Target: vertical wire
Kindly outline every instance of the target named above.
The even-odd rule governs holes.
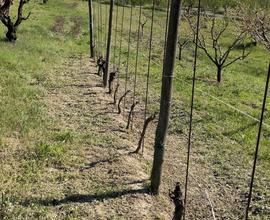
[[[139,21],[138,25],[137,40],[136,52],[135,65],[135,72],[134,81],[133,98],[133,104],[135,103],[136,95],[136,90],[137,80],[138,64],[138,59],[139,61],[138,57],[140,44],[140,27],[142,12],[142,6],[140,2],[139,15]]]
[[[131,38],[132,25],[133,15],[133,11],[132,2],[130,1],[131,6],[129,7],[131,7],[130,12],[130,19],[129,30],[128,47],[127,61],[126,66],[125,85],[125,94],[127,91],[127,85],[129,70],[130,54]],[[126,97],[124,97],[124,114],[126,110],[125,111],[126,103]]]
[[[152,48],[153,32],[154,17],[155,9],[155,0],[153,0],[152,12],[151,23],[150,37],[149,42],[149,50],[148,61],[147,78],[146,89],[145,106],[144,119],[146,119],[148,107],[148,99],[149,87],[150,71],[151,64]]]
[[[113,57],[114,69],[115,71],[116,61],[116,50],[117,44],[116,46],[117,42],[117,38],[118,26],[118,15],[119,11],[118,13],[119,7],[117,3],[116,5],[116,17],[115,26],[116,24],[115,31],[114,46],[114,52]]]
[[[165,36],[164,47],[163,60],[163,64],[165,61],[166,50],[167,42],[168,28],[169,16],[170,0],[167,0],[167,8],[166,21]]]
[[[107,29],[108,23],[108,4],[105,4],[105,17],[104,32],[104,53],[106,56],[107,41],[108,27]]]
[[[190,110],[189,132],[188,137],[188,150],[187,154],[186,171],[185,185],[184,204],[185,208],[184,210],[183,219],[185,220],[186,215],[187,201],[188,186],[189,174],[190,161],[191,145],[192,134],[193,126],[193,120],[194,100],[195,95],[196,77],[197,65],[198,45],[199,34],[200,22],[200,16],[201,4],[201,0],[199,0],[198,4],[197,25],[196,30],[195,49],[195,54],[193,70],[193,74],[192,91],[191,103]]]
[[[136,52],[135,65],[134,81],[133,90],[133,105],[135,105],[136,96],[137,96],[136,92],[137,82],[138,64],[139,59],[138,54],[139,56],[140,39],[140,28],[142,12],[142,4],[140,1],[139,12],[139,19],[138,23],[137,38]],[[131,126],[131,130],[133,128],[134,112],[132,114]]]
[[[269,66],[267,78],[265,90],[263,103],[262,106],[261,116],[260,123],[259,127],[257,140],[255,152],[254,157],[253,169],[252,170],[250,186],[248,200],[245,219],[248,220],[249,211],[251,203],[252,197],[252,193],[254,184],[254,180],[255,176],[256,168],[258,157],[260,143],[262,128],[264,118],[264,114],[266,109],[266,105],[268,90],[269,86],[270,74],[270,64],[269,62]]]
[[[152,9],[151,24],[150,32],[149,47],[148,63],[147,74],[146,90],[145,97],[145,102],[144,117],[144,121],[146,120],[148,108],[148,101],[149,89],[150,71],[151,63],[152,49],[153,31],[154,21],[155,9],[155,5],[156,1],[154,0],[153,1]],[[142,146],[142,154],[144,151],[144,141],[143,139]]]
[[[101,56],[100,51],[100,13],[99,6],[100,8],[99,4],[100,6],[100,0],[98,0],[97,5],[97,24],[98,22],[97,26],[98,24],[97,33],[97,46],[98,48],[97,49],[99,58]]]
[[[124,20],[125,10],[124,1],[122,0],[122,16],[121,20],[122,18],[121,26],[120,41],[119,55],[118,66],[120,70],[121,61],[122,47],[123,36],[123,32]],[[117,82],[119,86],[120,75],[120,71],[119,74],[117,81]]]
[[[94,48],[95,52],[94,53],[95,57],[94,55],[94,59],[96,59],[96,23],[95,25],[96,20],[95,7],[94,1],[92,5],[93,11],[93,29],[94,41],[93,39]]]
[[[103,56],[103,51],[104,43],[102,39],[103,33],[103,22],[102,9],[102,5],[100,0],[99,0],[100,4],[99,5],[100,21],[100,52],[103,57],[105,57],[105,53]]]

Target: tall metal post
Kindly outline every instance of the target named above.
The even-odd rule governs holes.
[[[159,119],[156,132],[154,151],[154,158],[151,176],[151,190],[154,195],[159,194],[159,188],[161,180],[162,166],[163,162],[167,132],[170,112],[171,99],[174,69],[176,52],[178,31],[180,17],[181,7],[182,0],[172,0],[171,5],[169,28],[167,39],[166,51],[165,62],[163,62],[167,65],[163,65],[163,73],[161,94]]]
[[[113,14],[114,0],[110,0],[110,8],[109,21],[108,30],[107,43],[106,60],[106,68],[105,72],[103,76],[103,84],[104,88],[106,88],[108,80],[108,74],[110,62],[110,53],[111,47],[112,31]]]
[[[93,28],[93,13],[92,0],[88,0],[89,14],[89,27],[90,43],[90,58],[94,58],[95,57],[94,48],[95,47],[94,43]]]
[[[268,72],[265,89],[264,97],[262,106],[261,115],[258,133],[255,151],[254,158],[253,167],[251,176],[250,187],[248,198],[248,202],[245,215],[245,220],[248,220],[249,218],[249,214],[252,197],[252,195],[254,184],[255,175],[258,158],[260,143],[262,132],[263,126],[264,114],[266,110],[267,99],[269,87],[270,75],[270,64],[269,62]]]

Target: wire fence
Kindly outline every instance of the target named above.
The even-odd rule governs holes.
[[[132,90],[132,96],[130,103],[126,97],[124,97],[124,115],[128,110],[131,101],[133,105],[138,100],[143,104],[140,111],[134,111],[131,117],[143,116],[142,121],[146,120],[148,115],[158,110],[158,106],[161,78],[161,71],[164,65],[165,49],[167,43],[170,1],[168,0],[166,6],[161,10],[156,8],[156,1],[153,0],[150,7],[141,5],[133,6],[131,2],[121,1],[116,1],[114,9],[115,11],[113,22],[113,44],[112,61],[111,66],[113,71],[119,70],[119,76],[117,79],[118,86],[124,86],[124,92]],[[254,181],[256,166],[258,160],[259,146],[263,127],[264,129],[263,134],[267,135],[270,131],[270,127],[269,122],[264,122],[264,113],[266,108],[266,104],[269,78],[269,73],[264,96],[264,102],[261,112],[261,117],[257,118],[254,113],[250,113],[222,99],[221,97],[197,86],[196,74],[197,70],[197,57],[200,61],[197,45],[195,48],[192,80],[179,76],[175,76],[175,84],[180,85],[191,92],[191,98],[187,96],[184,100],[190,100],[191,104],[185,104],[181,111],[186,113],[185,117],[177,117],[181,122],[185,121],[186,129],[182,134],[187,140],[187,163],[182,165],[186,167],[185,177],[183,181],[185,186],[185,202],[186,206],[193,202],[188,197],[189,175],[193,181],[197,179],[196,174],[192,174],[190,169],[192,157],[192,147],[198,152],[196,145],[202,145],[200,139],[193,138],[199,136],[200,128],[208,134],[212,132],[212,136],[209,140],[215,140],[211,143],[223,145],[232,149],[234,145],[241,145],[240,150],[244,150],[243,146],[247,146],[249,150],[254,157],[251,179],[248,185],[243,184],[245,188],[249,187],[249,192],[247,197],[239,206],[243,208],[237,211],[238,217],[243,217],[248,219],[252,197],[252,190],[254,187]],[[102,2],[98,0],[94,2],[94,13],[93,17],[95,25],[94,37],[97,57],[105,57],[106,53],[106,44],[108,36],[108,2]],[[244,130],[231,134],[228,132],[219,132],[230,128],[230,121],[226,122],[218,121],[207,121],[202,118],[210,112],[206,111],[217,104],[223,106],[225,116],[235,121],[242,120],[241,127],[251,121],[253,129],[250,131],[254,132],[257,124],[259,127],[259,133],[256,139],[253,133],[251,142],[235,137],[235,133],[245,135]],[[175,111],[181,101],[179,92],[175,89],[174,98]],[[251,160],[243,168],[239,168],[239,172],[244,170],[246,179],[249,179],[246,173],[250,170]],[[197,16],[197,39],[198,39],[200,20],[200,0],[199,3]],[[214,207],[212,200],[210,206],[211,214],[215,216],[220,207]],[[254,155],[251,149],[255,140],[257,140],[256,149]],[[208,191],[202,190],[208,201],[210,201],[210,197]],[[189,218],[189,211],[192,212],[192,208],[186,208],[186,218]],[[178,74],[181,70],[180,63],[175,70]],[[214,165],[205,160],[205,162],[210,168]],[[204,109],[200,110],[196,105],[204,105]],[[174,111],[172,113],[171,121],[175,119]],[[224,139],[228,140],[226,144],[220,141]],[[240,151],[236,150],[233,157]],[[256,112],[256,115],[260,112],[259,108]],[[207,99],[207,104],[202,101]],[[202,122],[198,127],[198,121]],[[246,156],[246,152],[241,152],[245,156]],[[176,175],[175,180],[180,179]],[[233,210],[225,210],[229,213]],[[216,215],[222,216],[222,212]],[[222,139],[215,138],[215,136]],[[207,187],[210,188],[209,183]],[[215,154],[208,149],[213,154]]]

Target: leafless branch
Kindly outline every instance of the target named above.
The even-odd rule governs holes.
[[[225,32],[229,28],[230,21],[228,17],[222,18],[217,18],[215,15],[210,18],[204,18],[204,22],[211,22],[211,26],[209,32],[207,33],[202,33],[202,30],[199,36],[197,46],[202,50],[203,50],[207,57],[216,65],[217,69],[218,78],[218,82],[220,82],[222,69],[231,65],[237,61],[245,59],[250,53],[249,51],[247,54],[245,46],[243,49],[241,56],[231,56],[231,52],[243,43],[246,38],[246,32],[245,30],[238,32],[232,42],[227,46],[223,45],[221,39]],[[194,35],[196,32],[196,26],[193,19],[192,15],[186,13],[185,17]],[[231,59],[232,60],[226,63],[226,61],[231,57]]]
[[[121,114],[122,110],[121,112],[121,103],[123,99],[127,96],[127,94],[131,92],[129,89],[128,92],[127,90],[119,100],[118,105],[118,114]]]
[[[262,9],[258,10],[251,9],[246,6],[247,5],[241,4],[243,5],[240,5],[236,12],[237,16],[241,18],[242,23],[240,24],[240,28],[243,30],[247,31],[252,37],[254,39],[259,42],[260,42],[265,46],[268,51],[270,51],[270,16],[267,10]]]
[[[134,110],[137,104],[139,104],[139,102],[137,101],[133,103],[130,110],[128,117],[128,121],[127,124],[126,129],[129,129],[131,121],[131,118],[134,112]]]
[[[142,146],[142,143],[144,139],[147,128],[150,122],[152,122],[156,117],[156,113],[153,115],[152,115],[145,120],[142,132],[140,138],[137,149],[133,152],[136,153],[138,153],[140,150]]]
[[[31,13],[30,11],[26,17],[23,17],[23,7],[27,2],[28,4],[29,0],[20,0],[19,4],[18,11],[17,19],[14,26],[17,27],[21,24],[22,21],[26,20],[30,17]]]

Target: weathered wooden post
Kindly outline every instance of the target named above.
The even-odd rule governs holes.
[[[94,47],[95,47],[94,43],[93,28],[93,15],[92,0],[88,0],[89,14],[89,27],[90,43],[90,58],[94,58],[95,56]]]
[[[110,62],[110,51],[111,47],[112,31],[113,14],[114,0],[110,0],[110,8],[109,21],[108,30],[107,43],[106,60],[106,68],[105,72],[103,76],[103,84],[104,88],[106,88],[108,81],[108,74]]]
[[[165,61],[163,67],[163,73],[161,94],[160,109],[159,119],[156,132],[154,151],[154,158],[151,176],[151,191],[155,195],[159,193],[159,188],[161,180],[162,167],[165,147],[166,138],[168,126],[170,112],[171,98],[173,77],[176,52],[178,32],[179,23],[181,11],[181,6],[182,0],[172,0],[171,5],[169,27],[167,38],[166,52]]]

